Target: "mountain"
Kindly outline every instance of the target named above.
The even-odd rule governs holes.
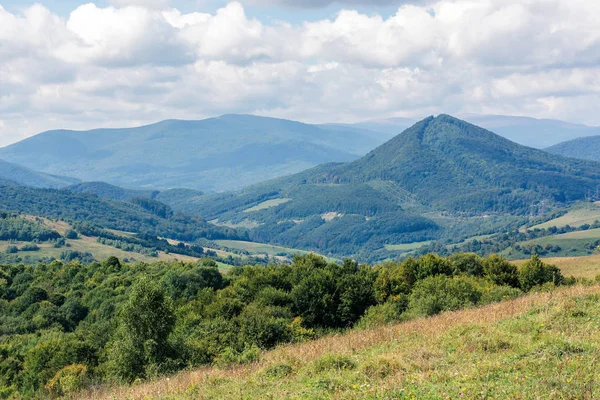
[[[517,144],[484,129],[447,115],[424,119],[355,162],[322,165],[298,174],[252,186],[240,192],[196,196],[186,203],[180,200],[177,208],[229,226],[253,227],[250,234],[253,239],[333,254],[352,255],[376,252],[386,246],[445,238],[451,239],[504,229],[511,224],[515,228],[530,214],[584,198],[586,192],[600,184],[600,163],[568,159]]]
[[[114,230],[168,238],[192,242],[199,239],[224,239],[243,240],[248,238],[246,234],[227,227],[219,227],[209,223],[201,218],[174,214],[169,207],[155,200],[134,198],[130,201],[118,201],[101,198],[94,194],[84,193],[73,193],[67,190],[39,189],[0,183],[0,211],[16,212],[53,219],[57,219],[91,228],[113,229]]]
[[[34,171],[19,165],[0,160],[0,182],[9,183],[13,183],[21,185],[39,188],[61,188],[79,182],[77,179],[47,174]]]
[[[540,149],[568,140],[586,136],[600,135],[600,127],[593,127],[580,124],[575,124],[557,120],[512,116],[494,115],[462,114],[461,119],[484,128],[519,144]],[[367,121],[349,126],[395,135],[417,122],[404,118],[390,118],[386,119]]]
[[[45,132],[7,147],[0,149],[0,157],[46,173],[74,176],[84,181],[101,181],[124,187],[147,187],[153,189],[186,188],[213,191],[237,189],[261,181],[298,172],[325,162],[354,160],[386,140],[381,134],[353,127],[311,125],[285,120],[244,115],[225,115],[221,117],[197,121],[170,120],[138,128],[118,129],[102,129],[83,132],[61,130]]]
[[[580,124],[575,124],[557,120],[495,115],[475,115],[471,114],[462,116],[463,119],[469,122],[485,128],[514,142],[531,147],[542,149],[559,143],[568,140],[586,136],[600,135],[600,127],[593,127]]]
[[[547,148],[545,150],[550,153],[562,156],[595,161],[600,161],[600,136],[587,137],[579,138],[557,144]]]
[[[75,193],[93,194],[98,197],[111,200],[118,200],[125,201],[137,198],[144,198],[153,199],[161,192],[150,190],[137,190],[127,189],[101,182],[87,182],[69,186],[64,189],[70,192]]]

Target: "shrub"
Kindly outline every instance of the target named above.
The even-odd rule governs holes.
[[[361,329],[367,329],[373,327],[382,326],[391,323],[400,321],[402,313],[405,311],[408,305],[408,295],[399,295],[394,297],[390,297],[385,303],[376,305],[369,308],[355,326]]]
[[[40,251],[40,248],[35,244],[28,244],[21,247],[21,251],[26,252],[31,252]]]
[[[280,363],[281,364],[276,364],[268,366],[264,371],[264,374],[270,377],[275,378],[283,378],[288,376],[293,373],[293,367],[288,364]]]
[[[489,304],[512,299],[516,298],[523,294],[523,293],[520,289],[508,286],[493,286],[493,288],[482,295],[480,302],[482,304]]]
[[[431,316],[447,310],[454,310],[477,304],[480,300],[482,295],[478,282],[473,278],[461,276],[451,278],[442,275],[438,275],[424,279],[416,284],[410,296],[407,312],[414,316]]]
[[[66,231],[64,236],[67,240],[68,239],[74,240],[79,238],[79,234],[74,230],[70,229]]]
[[[18,247],[16,246],[8,246],[5,251],[8,254],[14,254],[18,253]]]
[[[45,387],[50,393],[52,397],[57,396],[64,396],[82,389],[85,385],[87,381],[87,369],[85,365],[79,364],[75,364],[63,368],[56,373],[53,378],[49,380]]]
[[[450,260],[458,272],[468,275],[480,277],[484,275],[483,261],[481,257],[476,254],[472,253],[456,253],[450,257]]]
[[[497,285],[506,285],[514,287],[519,287],[519,276],[517,267],[508,262],[503,256],[493,255],[484,259],[483,266],[486,277],[492,282]]]
[[[530,291],[533,287],[548,283],[552,283],[555,285],[559,285],[564,281],[564,277],[558,268],[552,265],[545,264],[539,259],[537,255],[533,255],[530,260],[521,266],[518,277],[521,287],[524,291]]]

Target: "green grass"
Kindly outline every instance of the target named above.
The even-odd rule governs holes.
[[[284,198],[280,199],[274,199],[265,201],[253,207],[247,209],[242,212],[247,213],[249,213],[264,210],[272,207],[276,207],[282,204],[284,204],[292,200],[293,199],[287,198]]]
[[[587,224],[593,224],[596,220],[600,220],[600,208],[594,207],[590,209],[577,209],[569,212],[563,216],[529,228],[530,229],[540,228],[538,229],[549,228],[555,226],[559,228],[568,225],[574,227],[578,227]]]
[[[237,398],[244,399],[487,399],[593,399],[600,391],[598,365],[600,358],[600,286],[577,286],[548,293],[531,294],[517,299],[479,308],[447,313],[434,317],[363,331],[355,330],[343,335],[335,335],[303,344],[285,346],[262,355],[259,361],[253,364],[223,368],[207,368],[144,384],[97,391],[81,397],[91,399],[167,399],[176,400]]]
[[[385,249],[389,251],[399,251],[408,252],[413,251],[423,246],[428,245],[433,241],[424,241],[422,242],[418,242],[402,244],[392,245],[385,245]]]
[[[309,254],[309,251],[294,249],[285,247],[254,242],[227,240],[215,240],[216,243],[227,248],[248,251],[251,255],[267,254],[271,257],[275,257],[278,255],[284,255],[284,257],[289,257],[297,254],[302,255]],[[324,258],[331,262],[339,262],[339,259],[324,256]]]

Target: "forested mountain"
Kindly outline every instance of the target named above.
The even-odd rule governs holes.
[[[147,126],[125,129],[102,129],[83,132],[61,130],[45,132],[0,150],[0,157],[43,172],[77,177],[84,181],[101,181],[126,187],[148,187],[152,189],[187,188],[214,191],[236,189],[261,181],[298,172],[325,162],[353,160],[387,140],[388,136],[354,127],[333,127],[309,125],[291,121],[247,115],[225,115],[221,117],[198,121],[170,120]]]
[[[174,214],[168,206],[154,200],[143,198],[135,198],[130,201],[114,201],[100,198],[95,195],[75,193],[64,190],[38,189],[20,186],[0,184],[0,206],[3,211],[13,211],[43,217],[63,220],[71,223],[82,224],[88,226],[162,237],[192,242],[198,239],[246,239],[248,235],[230,228],[214,226],[201,218]]]
[[[10,183],[14,183],[26,186],[41,188],[60,188],[80,182],[76,179],[42,173],[28,169],[19,165],[0,160],[0,182]]]
[[[253,226],[251,237],[258,241],[268,241],[298,248],[314,249],[324,253],[349,255],[367,251],[372,252],[392,244],[414,242],[494,231],[520,221],[519,217],[538,212],[542,209],[582,199],[588,190],[595,189],[600,182],[600,164],[564,158],[519,145],[486,130],[446,115],[424,119],[362,158],[351,163],[323,165],[295,175],[256,185],[240,192],[191,197],[189,202],[179,202],[177,208],[231,225]]]
[[[600,136],[592,136],[590,137],[584,137],[560,143],[556,145],[549,147],[545,150],[550,153],[562,156],[596,161],[600,161]]]
[[[538,119],[526,117],[495,115],[465,114],[460,117],[468,122],[484,128],[517,143],[531,147],[542,149],[568,140],[586,136],[600,135],[600,127],[595,127],[548,119]],[[386,119],[369,121],[353,125],[357,127],[395,135],[417,122],[404,118],[390,118]]]
[[[159,193],[159,191],[151,190],[139,190],[127,189],[101,182],[87,182],[69,186],[65,189],[73,193],[81,193],[92,194],[105,199],[127,201],[136,198],[145,198],[154,199]]]

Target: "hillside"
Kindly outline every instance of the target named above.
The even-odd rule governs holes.
[[[238,189],[257,182],[298,172],[325,162],[354,160],[386,140],[387,136],[353,127],[332,127],[309,125],[291,121],[247,115],[225,115],[221,117],[198,121],[168,120],[144,127],[123,129],[101,129],[83,132],[61,130],[45,132],[0,150],[0,158],[48,173],[73,176],[85,181],[101,181],[125,187],[148,187],[152,189],[186,188],[213,191]]]
[[[136,198],[144,198],[153,199],[161,192],[152,190],[139,190],[127,189],[101,182],[86,182],[66,187],[65,190],[73,193],[92,194],[102,198],[113,200],[120,200],[124,201]]]
[[[597,332],[600,321],[600,286],[583,287],[577,286],[550,293],[536,293],[515,300],[473,309],[445,313],[435,317],[367,330],[355,330],[344,335],[333,335],[314,342],[283,347],[262,354],[256,363],[226,368],[206,368],[131,387],[107,388],[78,394],[80,398],[95,400],[119,398],[138,399],[226,399],[234,392],[241,398],[299,399],[312,398],[324,399],[423,398],[525,398],[532,399],[569,398],[592,399],[600,390],[597,378],[597,355],[600,350],[600,342]]]
[[[74,223],[92,228],[108,229],[164,237],[179,240],[192,242],[199,239],[221,239],[244,240],[248,235],[230,228],[215,226],[198,217],[192,217],[181,215],[174,215],[169,207],[159,202],[148,199],[134,199],[130,202],[109,200],[100,198],[95,195],[74,193],[64,190],[39,189],[17,186],[0,184],[0,205],[3,211],[15,212],[53,219],[60,219],[70,223]]]
[[[76,179],[47,174],[34,171],[16,164],[0,160],[0,182],[9,183],[14,183],[26,186],[41,188],[50,188],[57,189],[80,182]]]
[[[593,136],[589,137],[583,137],[563,142],[547,148],[545,150],[550,153],[562,156],[595,161],[600,161],[600,136]]]
[[[506,229],[514,224],[523,223],[522,217],[545,212],[553,207],[582,199],[600,183],[600,164],[564,158],[519,145],[483,129],[446,115],[423,120],[360,159],[350,163],[323,165],[295,175],[256,185],[239,192],[190,197],[188,203],[180,199],[177,208],[186,212],[198,214],[209,220],[229,226],[243,226],[252,228],[250,235],[253,240],[280,244],[291,247],[315,250],[329,254],[350,255],[368,251],[371,256],[385,246],[444,238],[456,239]]]
[[[542,149],[569,140],[586,136],[600,135],[600,127],[588,126],[581,124],[576,124],[558,120],[544,119],[538,119],[526,117],[495,115],[465,114],[458,117],[468,122],[484,128],[512,141],[530,147]],[[357,127],[389,134],[394,135],[413,125],[416,121],[404,118],[390,118],[363,122],[358,124],[350,125]]]

